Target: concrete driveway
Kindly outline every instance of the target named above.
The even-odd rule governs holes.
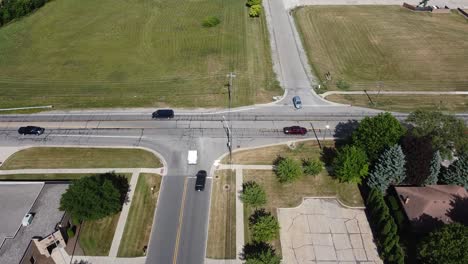
[[[301,263],[305,263],[309,264],[316,263],[383,263],[378,254],[369,225],[363,209],[356,209],[346,208],[339,204],[337,200],[333,198],[311,198],[304,200],[300,206],[295,208],[286,208],[278,209],[278,216],[281,229],[280,235],[283,258],[284,263],[292,264]]]

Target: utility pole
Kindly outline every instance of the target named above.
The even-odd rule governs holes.
[[[232,163],[232,125],[231,114],[232,100],[233,80],[236,76],[233,72],[231,72],[226,76],[229,78],[228,89],[228,97],[229,103],[228,107],[229,109],[228,116],[229,123],[228,122],[227,124],[228,142],[228,146],[230,158],[230,163]],[[231,128],[229,128],[229,124],[230,122]],[[226,121],[224,117],[223,115],[224,122],[225,121]]]
[[[230,160],[230,164],[232,160],[232,145],[231,130],[229,126],[229,124],[226,120],[225,116],[222,116],[223,120],[223,125],[226,129],[227,138],[228,142],[227,141],[227,146],[229,150]]]

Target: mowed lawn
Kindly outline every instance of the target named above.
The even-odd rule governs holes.
[[[237,76],[234,80],[233,105],[240,105],[271,101],[271,96],[282,94],[272,70],[267,28],[265,18],[252,19],[248,17],[248,9],[243,1],[205,0],[184,0],[164,1],[142,0],[61,0],[50,2],[36,12],[0,29],[0,108],[45,105],[52,105],[56,108],[119,107],[161,107],[169,105],[183,107],[204,107],[227,106],[227,73],[234,71]],[[222,23],[212,29],[200,26],[204,18],[211,15],[219,17]]]
[[[115,230],[119,219],[120,213],[93,221],[87,221],[83,222],[79,236],[79,242],[80,246],[83,250],[85,255],[92,256],[108,256],[109,252],[112,242]]]
[[[2,165],[0,169],[4,170],[27,169],[37,169],[78,168],[154,168],[161,167],[161,161],[152,153],[141,149],[95,148],[49,147],[34,147],[21,150],[9,157]]]
[[[330,72],[333,79],[326,84],[328,89],[337,90],[336,81],[342,79],[351,85],[350,90],[449,90],[468,91],[468,22],[460,15],[455,12],[448,14],[415,13],[398,6],[315,6],[299,8],[294,14],[310,61],[314,70],[320,79],[325,82],[325,73]]]
[[[131,204],[129,213],[119,248],[118,255],[120,257],[132,257],[143,256],[144,254],[143,248],[148,245],[151,233],[151,229],[153,222],[154,213],[162,179],[161,175],[153,174],[146,174],[144,173],[139,175],[137,184]]]

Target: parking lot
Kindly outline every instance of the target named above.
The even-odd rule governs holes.
[[[304,200],[300,206],[295,208],[286,208],[278,209],[278,217],[281,229],[280,232],[282,253],[284,263],[305,263],[309,264],[316,263],[383,263],[378,254],[369,225],[363,209],[354,209],[343,207],[335,198],[309,198]]]

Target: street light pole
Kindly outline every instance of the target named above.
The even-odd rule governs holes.
[[[225,116],[222,116],[223,120],[223,125],[226,129],[227,139],[228,140],[227,144],[229,151],[230,159],[230,163],[232,160],[232,145],[231,130],[229,126],[229,124],[226,120]]]
[[[231,115],[232,97],[231,93],[233,89],[232,90],[233,84],[233,78],[237,77],[236,76],[233,72],[231,72],[226,76],[229,78],[228,91],[228,109],[229,107],[228,116],[229,121],[231,124],[231,128],[229,128],[229,123],[227,123],[227,129],[228,145],[230,162],[232,165],[232,122],[230,117]],[[224,117],[223,115],[224,122],[225,121],[226,121]]]

